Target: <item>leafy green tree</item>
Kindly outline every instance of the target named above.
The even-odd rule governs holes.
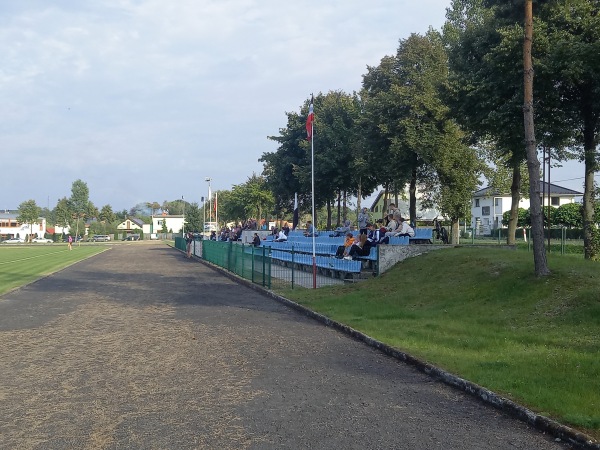
[[[518,208],[518,214],[517,227],[522,228],[530,226],[529,210],[524,208]],[[511,212],[510,210],[503,213],[502,224],[507,227],[510,219]]]
[[[61,227],[66,228],[71,226],[74,214],[71,210],[70,203],[68,199],[64,197],[57,202],[57,206],[55,208],[55,225]]]
[[[275,204],[274,206],[277,211],[293,211],[294,193],[298,194],[300,205],[310,204],[311,195],[310,182],[299,179],[298,170],[302,167],[310,166],[310,153],[307,153],[306,140],[306,115],[308,111],[308,105],[306,103],[304,115],[293,112],[286,113],[287,119],[286,127],[279,129],[279,136],[269,136],[268,139],[277,142],[279,146],[275,152],[268,152],[263,154],[259,161],[263,163],[263,170],[262,174],[268,187],[273,195]],[[239,211],[232,217],[238,217]]]
[[[79,236],[80,222],[90,215],[91,211],[89,197],[89,189],[86,183],[79,179],[72,183],[71,196],[69,199],[69,208],[73,214],[76,222],[76,236]]]
[[[185,229],[188,231],[198,232],[203,231],[203,221],[202,212],[197,202],[193,202],[186,206],[185,215]]]
[[[253,217],[258,219],[265,218],[262,214],[269,213],[273,210],[275,202],[274,197],[267,185],[264,177],[253,174],[245,183],[238,185],[233,185],[230,196],[228,200],[230,210],[240,213],[243,211],[244,216],[239,218],[248,218]],[[222,208],[219,205],[219,210]],[[234,217],[229,218],[234,220]]]
[[[523,73],[523,39],[524,1],[508,2],[497,0],[454,0],[447,14],[447,21],[444,28],[444,40],[449,51],[452,88],[449,92],[456,118],[471,135],[472,143],[493,150],[492,162],[501,161],[512,173],[510,187],[512,202],[507,243],[514,244],[518,205],[524,190],[523,186],[537,188],[537,181],[528,186],[529,173],[522,174],[523,163],[527,158],[524,143],[523,98],[524,94]],[[562,158],[562,147],[567,144],[570,131],[567,121],[557,108],[560,99],[548,83],[536,82],[532,107],[540,144],[553,149],[555,159]],[[544,33],[536,33],[534,52],[538,57],[547,51],[549,43]],[[539,171],[534,170],[535,180],[539,179]]]
[[[471,193],[477,185],[477,176],[480,171],[477,155],[464,144],[462,133],[450,118],[449,111],[441,94],[448,80],[448,65],[446,53],[439,33],[431,30],[424,36],[413,34],[407,39],[401,40],[395,57],[385,57],[377,68],[370,68],[368,74],[364,76],[362,94],[365,99],[366,116],[373,121],[367,129],[374,138],[368,151],[380,163],[373,165],[380,170],[380,182],[388,189],[397,190],[409,182],[409,212],[411,221],[416,221],[416,190],[419,182],[427,187],[427,195],[449,214],[457,226],[459,217],[466,217]],[[452,235],[458,237],[458,231]]]
[[[574,132],[577,144],[582,149],[581,158],[585,164],[585,175],[583,203],[583,221],[585,258],[596,260],[600,258],[600,239],[595,218],[594,175],[599,169],[598,146],[600,142],[600,57],[600,18],[598,1],[581,0],[558,1],[554,0],[541,7],[539,16],[544,20],[547,31],[548,39],[552,44],[543,63],[546,70],[539,75],[543,79],[547,79],[561,99],[561,109],[569,119],[568,123]]]
[[[113,211],[111,206],[107,204],[102,207],[99,213],[98,218],[102,221],[107,223],[111,223],[115,221],[116,220],[116,216],[114,212]]]
[[[552,224],[559,225],[569,228],[581,228],[583,222],[582,209],[582,205],[577,203],[567,203],[569,204],[564,204],[558,207],[555,214],[553,218]]]
[[[23,202],[19,205],[18,210],[17,221],[22,224],[28,224],[30,227],[30,232],[28,238],[29,241],[31,241],[33,234],[33,226],[39,222],[41,212],[41,208],[38,206],[34,200],[30,200]]]

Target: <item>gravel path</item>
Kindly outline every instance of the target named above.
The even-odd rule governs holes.
[[[0,449],[10,449],[406,449],[566,449],[564,445],[444,385],[411,368],[223,276],[164,244],[135,242],[118,246],[0,298]]]

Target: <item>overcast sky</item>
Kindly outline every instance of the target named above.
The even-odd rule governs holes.
[[[61,197],[70,197],[73,180],[82,179],[90,188],[90,199],[99,208],[109,203],[117,212],[141,202],[184,199],[198,202],[207,192],[206,176],[212,178],[212,190],[228,189],[263,171],[260,156],[277,148],[267,137],[286,125],[285,111],[297,111],[311,93],[359,90],[367,65],[377,65],[383,56],[394,54],[401,38],[442,26],[450,0],[324,0],[320,1],[244,0],[20,0],[1,3],[0,10],[0,138],[0,208],[16,209],[21,202],[32,199],[40,206],[53,208]],[[570,170],[553,170],[552,180],[568,180],[560,185],[581,190],[583,171],[581,164],[569,164]]]

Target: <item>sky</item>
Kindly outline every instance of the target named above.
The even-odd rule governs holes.
[[[395,54],[400,39],[442,26],[450,0],[336,0],[292,2],[277,0],[100,0],[22,0],[0,4],[0,99],[0,168],[0,209],[17,209],[21,202],[33,199],[39,206],[53,208],[59,199],[70,196],[72,183],[80,178],[88,185],[91,201],[99,208],[108,204],[116,211],[128,210],[139,203],[181,199],[197,203],[208,193],[208,177],[213,190],[228,190],[262,171],[261,155],[276,151],[276,143],[267,139],[286,126],[286,111],[298,111],[310,94],[340,90],[350,93],[359,90],[368,66],[377,66],[383,56]],[[552,181],[574,190],[582,190],[583,164],[573,162],[552,171]]]

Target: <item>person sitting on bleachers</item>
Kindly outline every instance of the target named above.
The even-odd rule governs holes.
[[[304,232],[304,236],[307,237],[313,237],[313,236],[317,237],[319,234],[318,232],[312,223],[312,221],[307,221],[306,225],[307,225],[306,231]]]
[[[346,256],[349,256],[349,251],[350,247],[354,244],[355,240],[353,235],[351,232],[347,232],[345,239],[344,244],[338,247],[335,256],[340,259]]]
[[[399,230],[399,224],[393,214],[388,214],[388,222],[386,228],[385,236],[389,237],[394,236]]]
[[[377,222],[375,227],[370,231],[369,238],[376,244],[389,244],[389,238],[390,237],[386,236],[387,228],[383,225],[383,220],[379,219]]]
[[[356,257],[363,256],[369,256],[371,247],[374,247],[378,244],[375,240],[375,229],[373,223],[367,224],[368,234],[359,234],[358,241],[353,244],[348,252],[348,256],[344,257],[344,259],[359,259]]]
[[[288,238],[284,231],[282,230],[280,230],[273,242],[286,242]]]
[[[347,232],[351,231],[351,222],[348,218],[344,222],[343,226],[338,227],[333,231],[335,232],[330,235],[330,237],[338,237],[345,236]]]
[[[406,222],[404,218],[400,218],[400,226],[399,230],[396,234],[395,236],[408,237],[414,237],[415,235],[414,229]]]

